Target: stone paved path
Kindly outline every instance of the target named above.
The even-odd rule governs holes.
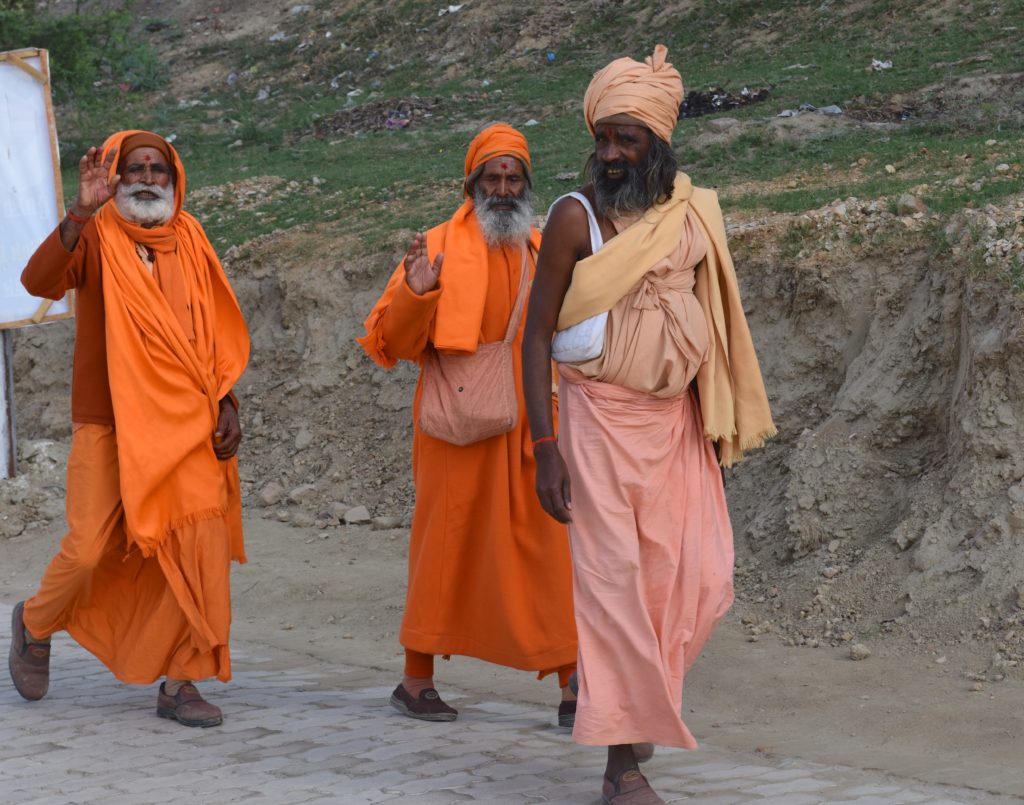
[[[455,724],[432,724],[406,719],[385,705],[392,687],[382,685],[379,671],[284,658],[273,650],[251,645],[234,646],[235,680],[228,687],[208,682],[203,688],[226,713],[224,726],[205,730],[189,729],[155,716],[155,687],[120,685],[102,665],[62,634],[54,640],[54,664],[50,695],[38,703],[24,703],[4,674],[0,682],[0,803],[31,803],[35,805],[177,803],[398,803],[596,803],[603,750],[574,745],[567,732],[554,726],[554,711],[512,702],[486,701],[446,688],[444,696],[462,711]],[[666,801],[721,805],[811,805],[818,803],[897,804],[1007,803],[1020,801],[965,789],[926,785],[860,770],[727,752],[706,744],[694,753],[662,749],[644,769]],[[10,604],[0,604],[1,648],[6,656]]]

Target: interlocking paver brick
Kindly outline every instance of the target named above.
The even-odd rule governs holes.
[[[834,783],[808,778],[803,778],[776,783],[761,784],[745,790],[765,797],[774,797],[782,795],[793,795],[815,791],[819,791],[826,788],[834,787]]]
[[[445,699],[459,704],[460,720],[445,725],[404,719],[386,704],[394,685],[382,683],[378,672],[353,666],[336,666],[254,645],[235,646],[235,681],[228,686],[205,682],[202,691],[225,710],[226,722],[219,728],[192,730],[154,716],[156,686],[121,686],[95,659],[62,634],[54,642],[54,670],[50,694],[42,702],[24,703],[7,682],[0,683],[0,803],[26,805],[177,803],[297,805],[304,803],[455,805],[465,802],[593,805],[599,797],[603,749],[574,745],[568,731],[555,727],[555,704],[543,707],[506,701],[482,701],[465,691],[445,688]],[[721,750],[707,744],[693,752],[662,748],[643,770],[666,801],[707,805],[806,805],[845,802],[858,805],[960,805],[1017,801],[965,789],[922,784],[865,771]],[[10,619],[10,605],[0,603],[0,624]]]

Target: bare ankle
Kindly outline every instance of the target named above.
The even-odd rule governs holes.
[[[613,779],[623,771],[632,768],[639,768],[635,757],[632,744],[608,746],[608,755],[605,776],[610,779]]]
[[[418,698],[423,691],[434,687],[433,677],[412,677],[404,674],[402,681],[403,688],[414,698]]]

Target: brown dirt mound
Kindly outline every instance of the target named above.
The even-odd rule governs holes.
[[[381,131],[412,127],[417,128],[427,124],[441,108],[441,98],[436,98],[432,102],[417,98],[406,99],[385,99],[372,101],[350,109],[342,109],[330,116],[319,121],[309,130],[293,138],[298,141],[313,139],[324,139],[330,136],[345,135],[354,135],[361,132]]]

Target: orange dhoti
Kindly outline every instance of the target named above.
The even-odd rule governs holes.
[[[41,639],[63,629],[104,663],[122,682],[143,684],[164,676],[176,679],[197,680],[213,676],[225,682],[232,677],[228,645],[230,618],[229,570],[233,552],[241,560],[241,523],[234,523],[239,491],[236,460],[221,462],[230,501],[227,516],[202,519],[175,529],[148,559],[136,546],[129,547],[125,532],[116,435],[112,426],[88,424],[75,427],[67,474],[67,517],[69,530],[43,576],[38,592],[25,603],[24,622],[32,635]]]
[[[568,466],[572,487],[573,519],[569,529],[573,561],[574,597],[579,647],[580,692],[573,738],[580,744],[613,745],[644,742],[689,748],[697,744],[681,718],[683,676],[733,599],[733,541],[722,481],[712,444],[704,438],[700,411],[691,392],[663,399],[620,386],[588,380],[574,370],[560,367],[560,449]]]

